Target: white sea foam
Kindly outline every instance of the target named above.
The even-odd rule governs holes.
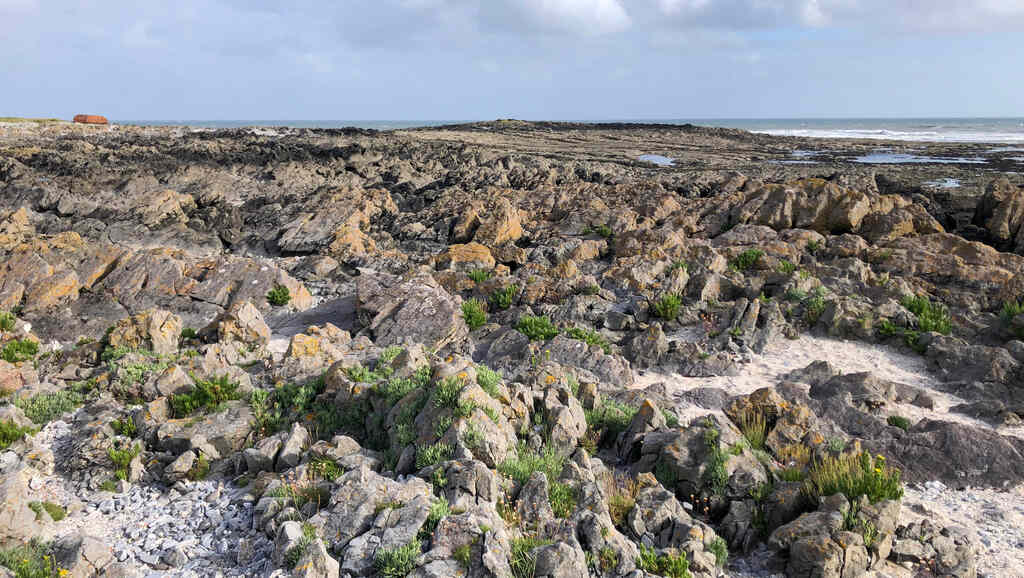
[[[790,128],[786,129],[777,129],[755,130],[755,132],[777,136],[789,136],[819,138],[839,138],[908,141],[939,142],[1020,143],[1024,143],[1024,132],[999,132],[956,130],[942,131],[934,130],[906,131],[879,129],[821,129],[803,128],[797,129]]]

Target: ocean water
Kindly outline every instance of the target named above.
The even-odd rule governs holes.
[[[637,119],[573,120],[573,122],[631,122],[673,124],[690,124],[741,129],[759,133],[784,136],[938,142],[975,142],[999,144],[1024,144],[1024,117],[1011,118],[886,118],[836,119]],[[469,120],[117,120],[115,123],[154,126],[189,126],[211,128],[269,127],[328,128],[354,127],[381,130],[392,130],[473,122]]]

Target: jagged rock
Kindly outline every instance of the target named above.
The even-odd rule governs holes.
[[[227,311],[211,324],[211,329],[215,329],[219,340],[225,342],[233,341],[258,346],[266,346],[270,339],[271,332],[259,310],[249,301],[235,302]]]
[[[305,549],[305,553],[299,559],[291,575],[296,578],[338,578],[340,574],[339,562],[329,555],[322,541],[317,539]]]
[[[166,310],[149,310],[129,318],[123,319],[116,324],[107,336],[107,342],[112,347],[124,347],[130,349],[146,349],[161,355],[171,354],[177,351],[182,327],[182,321],[180,317]]]
[[[659,364],[665,357],[668,352],[669,344],[660,324],[655,323],[643,331],[637,333],[626,342],[625,353],[635,367],[642,368],[651,367]]]
[[[534,550],[536,561],[534,576],[538,578],[585,578],[589,576],[585,556],[582,550],[565,543],[559,543],[540,547]]]
[[[984,228],[997,248],[1024,254],[1024,234],[1020,231],[1024,225],[1024,190],[1014,185],[1004,176],[989,183],[984,194],[978,202],[973,217],[973,224]]]
[[[43,523],[37,522],[35,513],[28,505],[33,495],[30,485],[31,475],[30,469],[19,468],[0,475],[0,524],[0,547],[8,548],[21,544],[32,538],[40,538],[44,539],[52,535],[53,529]]]
[[[285,440],[278,455],[276,467],[277,471],[281,472],[291,468],[297,465],[301,459],[304,451],[310,445],[310,436],[307,430],[299,423],[293,423],[289,435]]]
[[[463,320],[459,303],[428,275],[422,275],[403,281],[398,279],[363,275],[357,282],[358,314],[363,323],[372,333],[377,344],[383,346],[418,343],[435,350],[451,345],[457,345],[467,336],[468,330]]]
[[[68,570],[67,576],[78,578],[85,578],[104,574],[103,570],[115,561],[111,548],[101,540],[83,533],[75,533],[63,537],[54,542],[53,553],[57,566]]]

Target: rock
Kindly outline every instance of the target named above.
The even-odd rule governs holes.
[[[280,451],[277,461],[276,468],[278,472],[282,472],[297,465],[301,459],[304,449],[309,446],[311,438],[307,430],[300,424],[296,422],[292,424],[291,430]]]
[[[291,575],[297,578],[338,578],[340,574],[339,562],[329,555],[322,541],[318,539],[307,547],[304,554],[299,559]]]
[[[37,522],[35,513],[28,505],[34,494],[30,488],[31,470],[20,468],[0,475],[0,524],[0,547],[9,548],[23,543],[32,538],[47,538],[52,534],[52,530],[43,523]]]
[[[165,355],[177,352],[181,332],[183,327],[181,318],[169,311],[151,309],[132,317],[120,320],[113,328],[107,337],[108,344],[112,347],[124,347],[130,349],[144,349],[149,350],[159,355]]]
[[[1024,254],[1024,234],[1021,230],[1024,225],[1024,190],[1012,184],[1003,176],[987,184],[985,192],[978,202],[973,217],[973,223],[985,229],[994,245],[999,249]]]
[[[81,124],[105,125],[109,124],[107,118],[97,115],[78,114],[73,117],[73,122]]]
[[[589,577],[585,556],[582,550],[577,547],[575,548],[565,543],[559,543],[540,547],[534,550],[536,557],[536,563],[534,575],[537,578],[585,578]]]
[[[428,275],[420,275],[404,281],[376,276],[360,276],[357,285],[358,306],[356,311],[360,319],[372,333],[377,344],[383,346],[419,343],[436,351],[448,345],[458,345],[468,334],[468,329],[463,321],[460,304]]]
[[[514,243],[522,237],[523,231],[519,212],[508,199],[498,198],[491,206],[482,217],[481,222],[474,236],[476,242],[486,246],[493,247]]]
[[[167,481],[171,483],[184,479],[195,463],[198,457],[195,452],[190,451],[186,451],[179,456],[164,469],[164,476]]]
[[[115,561],[112,549],[101,540],[83,533],[75,533],[63,537],[54,542],[53,553],[57,566],[69,570],[68,576],[76,578],[86,578],[101,575],[104,569]]]
[[[635,367],[642,368],[653,367],[662,362],[668,352],[669,344],[660,324],[655,323],[643,331],[637,333],[626,342],[625,354]]]
[[[489,271],[495,267],[495,260],[490,251],[486,246],[474,242],[462,245],[452,245],[448,247],[447,251],[438,257],[437,267],[441,270],[450,270],[466,272],[481,269]]]
[[[203,331],[208,332],[214,328],[219,339],[224,342],[235,341],[262,347],[267,345],[270,339],[271,332],[258,309],[249,301],[235,302],[226,312],[211,324],[211,328]]]

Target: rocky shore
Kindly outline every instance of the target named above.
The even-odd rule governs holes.
[[[0,122],[0,576],[96,576],[511,577],[926,576],[1024,576],[1024,423],[1024,151],[1000,145],[799,139],[689,126],[493,122],[390,132],[272,128],[224,130]]]

